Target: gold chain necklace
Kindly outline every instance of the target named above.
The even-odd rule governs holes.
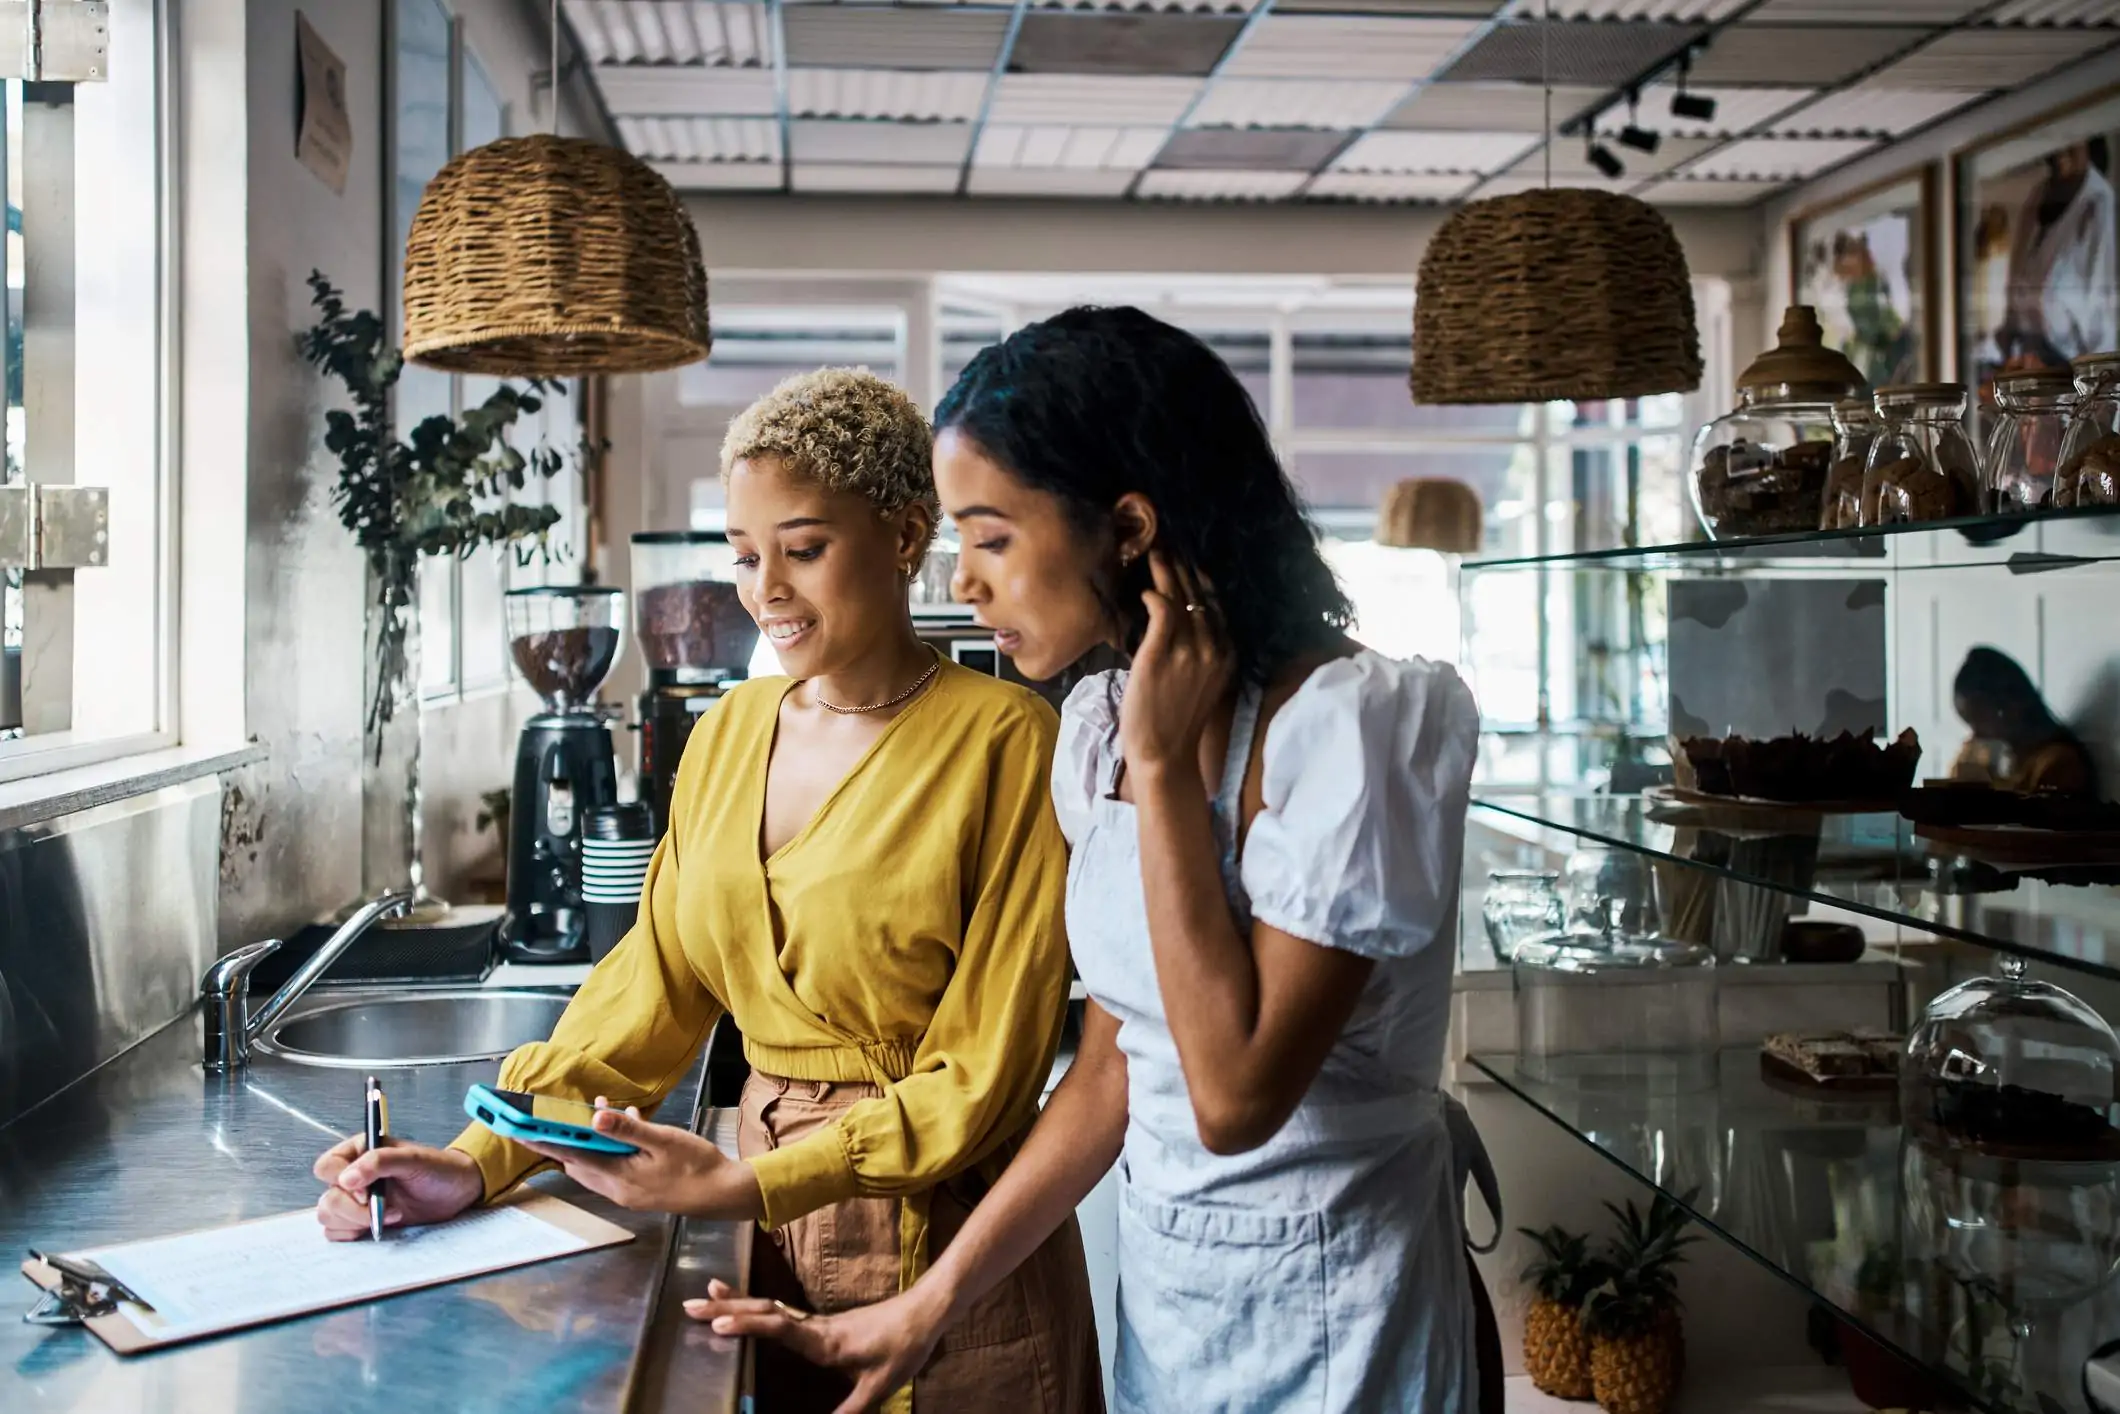
[[[900,693],[884,701],[872,704],[855,706],[843,706],[835,704],[823,698],[821,692],[816,694],[817,703],[830,711],[842,715],[864,714],[883,710],[903,702],[921,690],[939,671],[941,661],[938,657],[913,684]]]

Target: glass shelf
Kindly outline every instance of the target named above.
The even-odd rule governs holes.
[[[1472,802],[1481,823],[1563,857],[1585,840],[1688,866],[1683,871],[1657,871],[1658,900],[1667,933],[1710,944],[1679,920],[1702,918],[1726,903],[1731,914],[1758,913],[1747,893],[1719,897],[1714,878],[1851,910],[1901,925],[2120,980],[2120,865],[2045,866],[2034,875],[2025,865],[1997,866],[1940,853],[1898,814],[1828,814],[1776,810],[1753,814],[1745,825],[1690,823],[1688,815],[1637,795],[1482,795]]]
[[[2120,1221],[2120,1165],[1990,1161],[1932,1147],[1904,1135],[1894,1098],[1826,1099],[1771,1085],[1760,1075],[1756,1050],[1723,1051],[1716,1085],[1705,1090],[1662,1094],[1643,1082],[1608,1088],[1536,1081],[1520,1073],[1514,1056],[1473,1056],[1474,1066],[1617,1165],[1681,1202],[1703,1226],[1834,1311],[1842,1321],[1934,1376],[1987,1414],[2073,1414],[2084,1409],[2080,1371],[2089,1354],[2120,1330]]]
[[[2093,507],[2052,510],[2005,517],[1987,516],[1904,523],[1857,530],[1805,531],[1744,538],[1577,551],[1552,555],[1468,560],[1461,567],[1467,572],[1547,567],[1639,571],[1643,570],[1750,571],[1801,569],[1809,571],[1926,569],[2001,564],[2018,573],[2041,572],[2081,563],[2120,560],[2120,508]]]

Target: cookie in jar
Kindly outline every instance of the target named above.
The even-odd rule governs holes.
[[[1873,501],[1865,512],[1864,490],[1868,453],[1881,424],[1870,398],[1847,398],[1834,403],[1832,417],[1836,435],[1818,522],[1821,530],[1854,529],[1865,523],[1865,514],[1874,521],[1875,509]]]
[[[1863,498],[1875,506],[1874,524],[1935,521],[1978,514],[1983,510],[1979,464],[1965,427],[1966,389],[1958,383],[1921,383],[1889,386],[1876,391],[1875,407],[1882,426],[1869,452]]]
[[[2075,358],[2071,366],[2076,392],[2075,405],[2061,449],[2060,468],[2054,479],[2053,505],[2074,508],[2120,505],[2120,353],[2106,352]]]

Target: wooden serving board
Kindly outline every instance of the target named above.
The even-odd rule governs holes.
[[[2072,832],[2013,825],[1915,825],[1915,837],[1944,849],[1932,852],[1960,853],[1981,859],[2023,866],[2120,863],[2120,831]]]
[[[1764,1050],[1759,1053],[1762,1077],[1773,1087],[1812,1097],[1862,1099],[1877,1099],[1896,1096],[1898,1085],[1897,1075],[1817,1078]]]
[[[1698,825],[1706,828],[1763,829],[1780,833],[1817,831],[1821,816],[1839,814],[1897,813],[1895,802],[1852,801],[1788,802],[1745,797],[1715,795],[1674,786],[1656,785],[1643,791],[1643,801],[1662,823]]]

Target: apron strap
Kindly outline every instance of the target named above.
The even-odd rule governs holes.
[[[1483,1243],[1475,1242],[1467,1229],[1464,1235],[1467,1248],[1477,1254],[1491,1253],[1497,1247],[1505,1229],[1503,1205],[1497,1176],[1483,1141],[1464,1104],[1445,1093],[1442,1097],[1445,1123],[1451,1144],[1455,1194],[1461,1203],[1467,1177],[1473,1180],[1493,1223],[1492,1235]]]

